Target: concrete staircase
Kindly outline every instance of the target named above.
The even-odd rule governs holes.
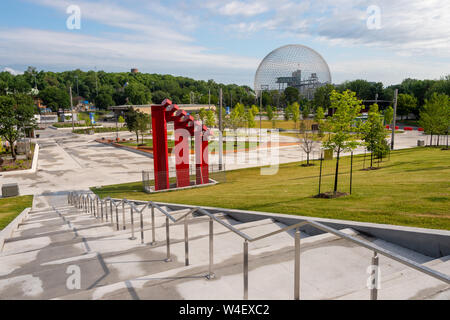
[[[209,217],[199,215],[189,218],[189,266],[185,265],[184,225],[183,220],[170,226],[170,262],[167,262],[165,216],[155,208],[156,243],[152,244],[152,229],[149,210],[144,212],[144,243],[141,243],[138,213],[134,215],[136,239],[130,239],[131,230],[130,212],[126,211],[125,231],[120,211],[118,232],[115,217],[114,222],[98,219],[72,206],[59,205],[31,211],[26,219],[6,242],[0,256],[0,299],[241,299],[243,295],[243,239],[218,223],[214,223],[214,279],[207,279],[209,260]],[[364,248],[331,234],[311,235],[301,232],[301,299],[369,299],[369,291],[365,285],[369,275],[366,271],[371,262],[372,252]],[[249,299],[293,299],[294,277],[294,232],[283,232],[249,244]],[[378,295],[379,299],[450,299],[450,286],[442,282],[388,258],[380,257],[381,285]],[[397,254],[446,274],[450,273],[449,257],[435,259],[382,240],[361,235],[351,229],[343,229],[345,233],[376,244]],[[218,212],[216,217],[253,237],[280,230],[284,225],[271,219],[242,223]],[[69,283],[75,266],[80,272],[80,289],[72,289]],[[185,214],[189,209],[173,211],[166,207],[161,207],[175,217]]]

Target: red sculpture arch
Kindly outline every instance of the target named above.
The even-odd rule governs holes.
[[[153,148],[155,191],[162,190],[170,188],[169,177],[169,170],[167,134],[167,122],[174,122],[175,136],[175,151],[176,169],[177,187],[183,187],[190,186],[189,164],[190,154],[190,148],[189,137],[194,136],[195,140],[196,184],[202,184],[209,183],[208,162],[208,138],[210,133],[207,127],[194,120],[194,118],[181,109],[169,99],[165,99],[160,105],[151,105],[152,120]]]

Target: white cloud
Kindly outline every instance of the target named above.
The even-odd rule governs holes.
[[[2,72],[8,72],[13,75],[17,75],[25,73],[20,71],[14,70],[15,69],[8,67],[4,67],[6,68],[3,68]]]
[[[258,15],[267,11],[268,11],[268,7],[260,1],[249,2],[237,1],[234,1],[227,3],[219,8],[218,11],[223,15],[232,16],[236,15],[247,16],[253,16]]]
[[[18,29],[13,32],[10,30],[0,29],[0,42],[2,42],[2,49],[0,53],[0,60],[7,64],[16,65],[23,61],[31,65],[49,65],[88,68],[93,66],[111,68],[125,68],[136,65],[141,69],[154,70],[174,70],[181,67],[201,68],[206,74],[210,69],[255,70],[259,61],[255,59],[221,54],[213,54],[203,47],[178,43],[162,43],[158,41],[138,41],[134,38],[130,40],[119,38],[114,40],[68,32],[58,32],[28,29]]]

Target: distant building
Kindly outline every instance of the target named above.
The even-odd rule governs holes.
[[[109,107],[109,110],[111,110],[116,114],[120,115],[122,114],[131,107],[132,108],[136,111],[142,112],[147,114],[151,114],[151,104],[147,104],[149,105],[127,105],[115,106]],[[214,105],[202,104],[179,104],[180,109],[184,110],[189,113],[195,113],[199,111],[203,108],[203,109],[208,110],[210,109],[215,111],[216,110],[216,106]]]
[[[136,68],[132,68],[131,71],[131,73],[135,74],[139,73],[139,70]]]

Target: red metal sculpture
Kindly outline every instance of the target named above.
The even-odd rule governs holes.
[[[194,135],[195,145],[196,175],[196,184],[204,184],[209,182],[208,165],[208,143],[209,131],[207,127],[202,125],[171,101],[168,98],[159,105],[152,105],[151,109],[152,115],[153,149],[155,186],[155,190],[162,190],[170,188],[169,179],[168,149],[167,138],[167,122],[174,122],[175,138],[175,150],[177,187],[185,187],[190,185],[189,165],[190,151],[190,137]]]

